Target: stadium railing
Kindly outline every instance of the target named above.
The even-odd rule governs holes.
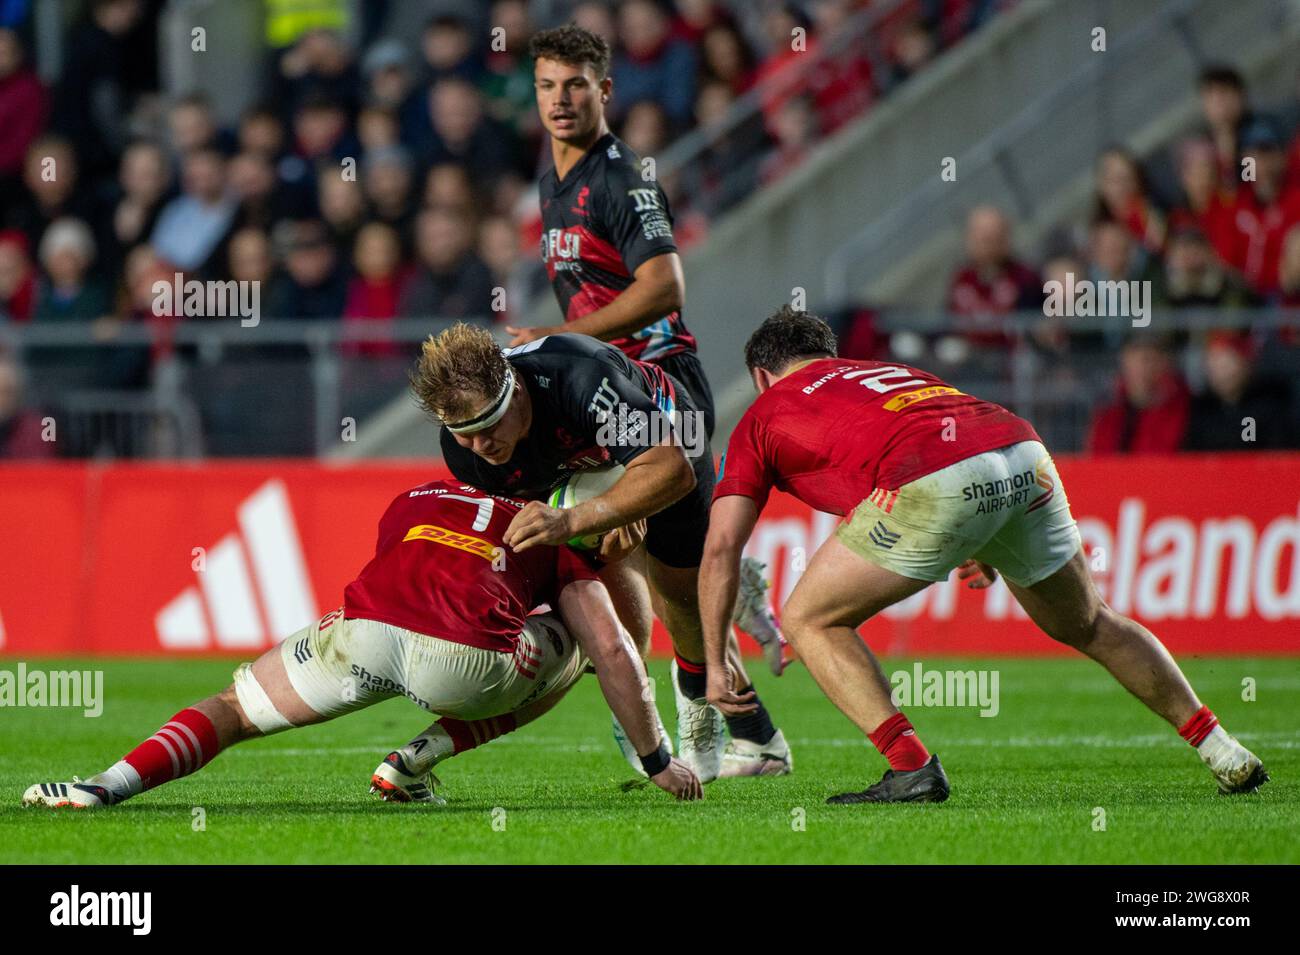
[[[327,458],[375,426],[377,412],[405,393],[419,341],[452,323],[444,319],[362,323],[267,320],[247,329],[234,320],[127,325],[110,341],[97,341],[89,324],[0,326],[0,353],[14,354],[29,372],[29,403],[53,415],[60,428],[63,453],[78,457],[178,458],[281,455]],[[1126,319],[1077,317],[1063,320],[1070,346],[1057,354],[1035,347],[1033,333],[1047,321],[1041,311],[1015,313],[980,325],[981,335],[1003,335],[1009,346],[970,344],[960,318],[932,310],[889,308],[871,314],[872,327],[886,347],[876,357],[924,367],[966,391],[1002,404],[1033,421],[1055,450],[1080,450],[1095,407],[1113,397],[1118,352],[1125,339],[1140,334],[1174,336],[1178,366],[1195,389],[1202,378],[1197,346],[1209,331],[1247,327],[1266,344],[1257,361],[1259,371],[1300,383],[1300,310],[1270,309],[1152,311],[1144,329]],[[153,355],[144,386],[105,388],[96,376],[129,350]],[[437,456],[436,432],[430,427],[395,453],[413,456]],[[842,341],[849,341],[847,320],[865,320],[851,311],[837,319]]]
[[[62,430],[59,445],[74,457],[172,457],[289,455],[318,456],[354,436],[358,423],[403,391],[419,342],[452,323],[443,319],[405,319],[386,323],[263,319],[254,327],[242,327],[238,319],[127,323],[103,341],[95,323],[0,325],[0,354],[12,354],[27,371],[27,403],[52,414]],[[114,386],[105,382],[123,365],[136,370]]]

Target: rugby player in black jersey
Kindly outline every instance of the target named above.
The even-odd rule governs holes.
[[[714,398],[696,352],[696,341],[683,322],[684,277],[674,238],[670,206],[650,167],[609,131],[603,109],[612,94],[609,48],[601,37],[571,25],[538,33],[530,43],[539,115],[551,138],[553,166],[540,180],[539,195],[543,224],[541,253],[565,322],[555,327],[527,328],[507,327],[515,347],[551,334],[574,331],[612,343],[631,358],[660,365],[687,389],[711,438],[714,430]],[[784,640],[768,602],[763,564],[745,557],[733,620],[759,643],[773,672],[779,676],[785,665]],[[646,591],[644,555],[639,552],[611,571],[607,584],[623,619],[643,653],[648,649],[652,623],[651,610],[660,611],[653,589]],[[727,747],[724,776],[773,770],[763,750],[740,740]],[[749,683],[737,651],[731,655],[745,683]]]
[[[715,477],[712,450],[691,394],[660,366],[631,359],[614,346],[583,335],[552,335],[503,352],[487,329],[460,323],[425,342],[412,383],[423,408],[443,424],[440,439],[445,461],[455,478],[488,492],[533,499],[514,517],[503,538],[515,552],[619,529],[644,519],[647,577],[675,650],[674,683],[681,757],[704,782],[723,775],[771,775],[790,771],[789,750],[732,654],[727,661],[738,696],[758,704],[752,711],[725,719],[734,746],[755,756],[731,756],[724,768],[724,716],[707,702],[697,580]],[[608,491],[565,510],[542,503],[553,486],[572,472],[619,464],[626,470]]]

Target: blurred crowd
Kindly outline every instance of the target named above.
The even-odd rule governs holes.
[[[872,0],[721,2],[714,0],[638,0],[529,3],[524,0],[425,4],[431,12],[416,37],[385,34],[391,2],[266,0],[267,67],[258,101],[229,124],[202,91],[171,98],[160,94],[158,36],[162,0],[90,0],[63,40],[64,64],[53,84],[40,81],[33,64],[33,0],[9,0],[0,11],[0,323],[94,322],[97,337],[110,340],[125,323],[173,320],[156,306],[153,283],[174,278],[260,282],[262,316],[271,321],[314,320],[369,322],[428,316],[506,320],[509,307],[545,291],[545,276],[533,265],[541,230],[533,183],[551,161],[535,111],[527,39],[536,30],[568,18],[604,36],[615,50],[610,123],[638,154],[652,156],[689,131],[719,123],[736,100],[759,85],[761,110],[720,138],[688,175],[663,182],[673,200],[679,246],[688,247],[707,232],[708,220],[797,165],[812,144],[869,107],[877,97],[1008,4],[1005,0],[907,0],[872,27],[879,56],[868,58],[857,40],[810,71],[820,44],[830,44]],[[158,349],[121,348],[109,362],[91,349],[48,353],[64,376],[81,361],[79,384],[104,390],[147,386]],[[33,377],[42,374],[41,353],[25,356]],[[356,347],[384,352],[381,342]]]
[[[1013,247],[1014,220],[1001,209],[984,205],[971,210],[965,222],[965,257],[950,276],[944,303],[953,323],[935,353],[955,366],[989,353],[1004,357],[1003,374],[1015,359],[1026,362],[1034,379],[1057,392],[1083,386],[1080,376],[1097,360],[1113,371],[1114,393],[1096,408],[1086,430],[1084,449],[1092,453],[1167,453],[1183,450],[1258,450],[1300,447],[1295,378],[1300,372],[1300,336],[1295,328],[1208,327],[1194,335],[1153,325],[1138,332],[1123,318],[1112,319],[1102,331],[1071,331],[1071,317],[1046,315],[1044,286],[1054,281],[1082,295],[1081,280],[1149,282],[1151,310],[1189,311],[1268,306],[1300,308],[1300,96],[1271,113],[1253,107],[1243,77],[1231,66],[1213,65],[1200,72],[1198,87],[1202,115],[1195,132],[1142,159],[1122,147],[1105,149],[1096,160],[1094,194],[1085,220],[1066,223],[1047,239],[1037,263],[1017,256]],[[850,352],[864,358],[887,350],[892,344],[873,331],[869,312],[850,328]],[[1008,315],[1036,312],[1024,327],[1009,327]]]

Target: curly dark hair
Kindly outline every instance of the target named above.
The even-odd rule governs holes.
[[[784,305],[761,324],[745,345],[745,359],[748,369],[762,368],[777,375],[798,358],[813,356],[836,356],[838,344],[835,334],[823,319],[815,315]]]
[[[559,27],[539,32],[532,37],[529,44],[529,55],[534,61],[543,58],[573,66],[591,65],[599,80],[604,80],[609,74],[611,55],[609,46],[601,36],[570,23]]]

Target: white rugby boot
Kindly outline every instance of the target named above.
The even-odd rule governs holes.
[[[105,786],[83,781],[74,775],[72,782],[43,783],[30,786],[25,792],[22,799],[22,806],[42,805],[51,808],[91,809],[109,807],[118,801],[115,795]]]
[[[372,774],[370,792],[379,794],[383,800],[397,802],[420,802],[438,805],[446,805],[446,799],[436,793],[436,787],[443,785],[430,770],[421,774],[412,772],[400,752],[392,751]]]
[[[733,614],[733,621],[738,628],[750,636],[760,645],[769,668],[774,675],[780,676],[789,662],[784,655],[787,645],[767,596],[769,585],[764,575],[766,567],[763,563],[751,557],[743,557],[741,562],[739,588]]]
[[[1260,759],[1224,730],[1221,725],[1217,725],[1197,748],[1198,754],[1214,776],[1221,794],[1228,795],[1254,792],[1270,778]]]
[[[720,711],[711,705],[703,698],[691,700],[681,691],[678,680],[678,665],[675,659],[670,670],[676,704],[678,737],[678,757],[694,771],[703,784],[718,778],[722,765],[722,758],[726,740],[724,719]]]
[[[733,738],[727,745],[723,755],[720,776],[724,778],[737,777],[786,775],[792,773],[792,754],[782,732],[778,729],[768,743],[760,744],[752,741]]]

